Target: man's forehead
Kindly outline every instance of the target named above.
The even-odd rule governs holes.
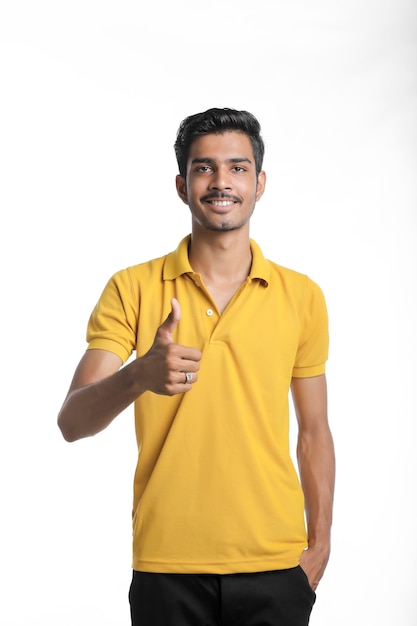
[[[254,162],[254,158],[252,145],[249,136],[242,132],[230,130],[219,133],[213,133],[202,135],[196,138],[190,146],[189,155],[189,162],[196,159],[217,160],[234,160],[239,159]]]

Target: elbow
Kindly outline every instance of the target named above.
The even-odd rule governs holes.
[[[72,434],[61,431],[63,436],[64,440],[69,443],[72,443],[78,440],[80,438],[76,438],[78,437],[72,435]]]
[[[68,430],[63,427],[58,423],[58,426],[65,441],[70,443],[76,441],[76,437]]]
[[[69,424],[65,422],[60,415],[57,420],[57,424],[65,441],[71,443],[76,441],[80,438]]]

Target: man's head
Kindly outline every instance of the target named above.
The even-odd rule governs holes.
[[[256,173],[259,174],[262,168],[264,153],[264,143],[260,134],[261,128],[259,122],[251,113],[228,108],[211,108],[204,112],[195,114],[187,117],[180,124],[174,146],[180,174],[185,180],[186,176],[187,163],[191,145],[199,137],[209,134],[222,134],[228,131],[234,131],[246,134],[250,140],[256,164]]]
[[[202,229],[206,231],[228,232],[247,228],[256,203],[262,197],[265,187],[266,175],[262,168],[264,146],[260,133],[260,125],[254,116],[247,112],[230,109],[211,109],[206,112],[187,117],[180,126],[175,147],[180,173],[176,178],[177,193],[191,211],[193,234]]]

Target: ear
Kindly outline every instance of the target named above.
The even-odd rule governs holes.
[[[187,193],[186,184],[185,178],[180,175],[176,175],[176,187],[178,195],[184,203],[188,205]]]
[[[257,183],[256,197],[256,201],[258,201],[262,196],[264,192],[266,183],[266,173],[263,171],[261,171],[258,176]]]

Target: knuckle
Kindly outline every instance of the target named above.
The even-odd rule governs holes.
[[[164,387],[164,391],[163,395],[170,396],[171,396],[175,395],[175,391],[172,384],[166,384]]]

